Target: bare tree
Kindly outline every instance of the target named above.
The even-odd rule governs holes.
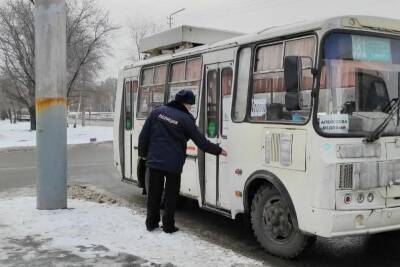
[[[0,69],[3,75],[7,80],[11,81],[11,85],[7,86],[6,91],[7,96],[27,107],[29,111],[31,119],[31,130],[36,129],[35,91],[35,46],[33,4],[25,0],[8,0],[5,4],[0,7]],[[109,14],[100,9],[95,3],[95,0],[67,0],[67,56],[68,60],[67,65],[68,74],[67,89],[66,95],[70,96],[78,79],[89,79],[94,76],[102,67],[102,60],[109,50],[108,42],[112,33],[118,28],[112,25],[109,20]],[[87,71],[85,77],[79,77],[84,67]]]
[[[112,25],[109,20],[109,13],[102,10],[97,6],[95,0],[70,0],[68,5],[67,16],[67,40],[68,60],[67,64],[69,72],[69,81],[67,85],[67,96],[70,96],[77,80],[80,79],[84,81],[88,81],[92,80],[99,70],[103,69],[102,61],[109,51],[109,43],[112,33],[120,27]]]
[[[6,96],[5,89],[5,83],[1,78],[0,81],[0,120],[5,120],[6,118],[10,118],[11,109],[11,100]],[[11,124],[12,122],[12,120],[10,119]]]
[[[137,61],[142,59],[142,55],[139,51],[139,47],[140,43],[143,38],[160,31],[161,29],[162,31],[162,26],[156,24],[155,22],[147,20],[138,20],[132,21],[131,19],[128,23],[129,32],[130,34],[130,38],[133,44],[131,51],[132,55],[131,59],[134,61]]]
[[[21,114],[21,112],[27,112],[28,110],[25,105],[23,105],[19,102],[12,98],[8,96],[7,95],[7,90],[15,91],[15,87],[13,89],[14,83],[8,79],[3,78],[5,77],[0,77],[0,119],[4,119],[6,116],[9,120],[10,118],[10,123],[16,123],[17,119]]]
[[[28,108],[31,118],[31,129],[35,129],[36,124],[34,99],[35,95],[34,60],[34,18],[31,10],[32,4],[26,1],[19,0],[13,1],[9,0],[4,6],[0,8],[0,43],[1,63],[0,68],[6,82],[5,89],[6,94],[9,98],[22,104]]]
[[[104,80],[100,81],[87,83],[85,84],[86,90],[82,91],[75,90],[77,91],[70,99],[70,105],[71,111],[76,111],[79,103],[84,101],[86,103],[87,107],[91,107],[91,110],[97,112],[114,112],[116,90],[117,86],[117,79],[109,77]],[[84,87],[79,83],[77,87]]]
[[[98,111],[114,112],[115,100],[116,93],[117,87],[117,79],[110,77],[100,82],[97,87],[96,92],[100,92],[99,97],[96,98],[97,110]]]

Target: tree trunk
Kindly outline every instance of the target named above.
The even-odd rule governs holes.
[[[12,115],[11,108],[9,108],[8,111],[8,115],[10,120],[10,124],[13,124]]]
[[[30,125],[32,131],[36,130],[36,113],[35,106],[32,106],[28,108],[30,116]]]
[[[15,107],[14,102],[12,106],[13,116],[13,123],[16,124],[17,122],[17,116]]]

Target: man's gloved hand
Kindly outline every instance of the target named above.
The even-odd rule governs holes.
[[[220,155],[225,156],[226,158],[227,154],[227,153],[224,149],[220,148],[222,149]]]

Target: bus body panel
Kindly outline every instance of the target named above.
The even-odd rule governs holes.
[[[198,200],[200,205],[201,201],[200,194],[199,190],[200,188],[200,183],[198,171],[198,163],[197,158],[187,158],[185,164],[183,168],[181,179],[181,183],[180,194],[187,197]]]
[[[244,200],[235,196],[233,192],[238,191],[243,192],[248,179],[255,171],[260,171],[264,170],[276,176],[284,185],[290,196],[295,207],[296,213],[301,213],[310,206],[311,198],[309,192],[311,181],[308,168],[306,170],[306,151],[305,149],[307,140],[305,135],[307,127],[301,126],[288,126],[289,129],[284,129],[279,125],[268,125],[267,130],[265,125],[255,124],[246,124],[233,124],[231,134],[231,145],[235,144],[236,148],[240,143],[240,149],[232,149],[229,151],[230,167],[230,171],[233,175],[232,183],[233,187],[232,191],[232,209],[233,217],[238,213],[244,212]],[[265,135],[266,131],[285,134],[289,133],[294,135],[296,141],[292,155],[294,166],[301,170],[293,170],[277,163],[266,164],[265,159]],[[302,216],[298,216],[299,227],[304,225]],[[235,174],[237,169],[242,171],[241,175]],[[246,138],[246,136],[251,136],[251,138]]]

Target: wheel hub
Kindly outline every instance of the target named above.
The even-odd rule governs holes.
[[[291,235],[293,228],[290,217],[290,214],[287,208],[279,201],[272,203],[267,203],[264,208],[263,215],[263,220],[267,233],[273,238],[277,240],[282,240],[287,239]]]

